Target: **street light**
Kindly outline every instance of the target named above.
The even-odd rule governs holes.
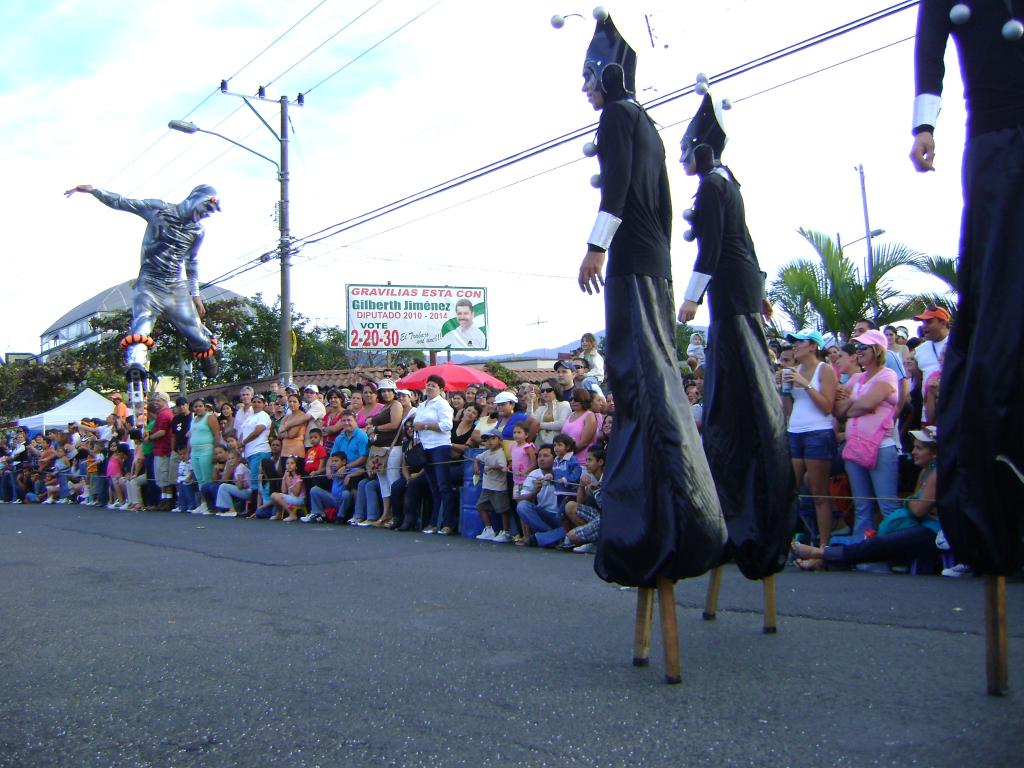
[[[279,214],[279,250],[281,281],[281,295],[280,299],[281,313],[279,342],[281,377],[282,385],[292,384],[292,322],[290,292],[290,271],[291,261],[289,217],[288,112],[289,100],[283,96],[278,100],[281,110],[281,123],[280,132],[276,131],[250,103],[250,98],[275,101],[263,98],[262,86],[258,97],[253,97],[237,94],[243,101],[278,141],[280,146],[280,162],[224,135],[200,128],[190,121],[172,120],[167,124],[169,129],[188,134],[203,133],[215,136],[247,151],[273,164],[277,170],[280,187]],[[227,93],[226,83],[222,82],[221,92]],[[301,93],[297,103],[301,106],[304,100]]]
[[[875,229],[870,232],[870,238],[872,239],[880,236],[887,231],[883,229]],[[846,243],[847,246],[868,239],[864,236],[851,240]],[[837,245],[840,251],[844,247],[839,234],[837,233]]]

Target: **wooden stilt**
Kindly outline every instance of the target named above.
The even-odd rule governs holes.
[[[985,575],[986,668],[988,695],[1001,696],[1008,692],[1008,645],[1006,615],[1006,589],[1004,576]]]
[[[674,596],[674,583],[666,578],[659,578],[657,587],[659,600],[659,612],[662,632],[665,660],[665,679],[668,684],[681,684],[679,645]]]
[[[774,574],[765,577],[763,580],[764,604],[763,631],[766,634],[775,634],[777,630],[776,593]]]
[[[718,566],[711,571],[710,574],[703,617],[704,620],[713,620],[716,618],[717,608],[724,566]]]
[[[641,587],[638,590],[634,639],[634,646],[633,665],[639,667],[648,666],[652,624],[654,589]]]

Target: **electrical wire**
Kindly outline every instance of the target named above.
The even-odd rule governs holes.
[[[598,124],[594,123],[525,149],[501,159],[467,172],[371,210],[328,226],[297,239],[299,244],[313,244],[337,235],[413,204],[458,187],[569,142],[581,138],[594,130]],[[709,78],[709,82],[717,83],[735,77],[862,28],[918,5],[917,0],[904,0],[902,2],[810,37],[726,70]],[[695,85],[689,85],[648,101],[643,105],[646,110],[654,109],[695,92]]]
[[[372,5],[367,8],[332,34],[322,42],[265,84],[265,87],[271,85],[308,59],[325,45],[350,27],[356,22],[380,4],[384,0],[377,0]]]
[[[230,81],[250,66],[291,32],[317,10],[328,1],[322,0],[320,2],[254,56],[226,80]],[[168,136],[172,132],[168,129],[148,146],[105,181],[103,186],[107,186],[130,168]],[[216,95],[221,92],[219,87],[214,89],[186,113],[182,119],[187,119]],[[166,165],[158,171],[147,178],[147,182],[164,169]]]
[[[567,133],[427,188],[372,210],[296,239],[293,246],[315,244],[413,204],[450,190],[558,146],[586,135],[596,128],[596,123]],[[839,26],[727,70],[709,79],[714,82],[720,82],[781,59],[865,26],[917,5],[916,0],[907,0]],[[310,258],[300,263],[307,263],[312,260],[387,233],[563,168],[584,159],[577,158],[570,161],[496,188],[412,220],[389,228]],[[909,36],[821,68],[755,93],[733,100],[737,103],[829,70],[913,39]],[[689,85],[652,100],[643,106],[650,108],[663,105],[694,92],[695,86]],[[260,266],[261,262],[240,265],[240,270],[223,279],[232,279]],[[685,120],[659,127],[659,131],[675,127]]]
[[[327,82],[385,42],[392,37],[406,28],[439,5],[444,0],[437,0],[433,4],[413,17],[381,39],[376,43],[321,80],[311,87],[302,92],[307,95]]]

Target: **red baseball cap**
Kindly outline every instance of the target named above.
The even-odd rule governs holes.
[[[914,317],[913,319],[917,321],[925,321],[934,318],[948,323],[952,319],[949,313],[944,307],[930,306],[921,314]]]

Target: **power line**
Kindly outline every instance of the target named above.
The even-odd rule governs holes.
[[[488,164],[358,215],[330,225],[296,240],[300,243],[312,244],[329,238],[433,196],[460,186],[584,136],[593,131],[598,124],[593,123]],[[723,71],[709,78],[709,82],[716,83],[735,77],[862,28],[917,5],[919,0],[905,0],[899,3],[864,16]],[[654,109],[693,93],[696,86],[689,85],[653,99],[643,105],[647,109]]]
[[[322,0],[320,2],[276,38],[272,41],[227,79],[231,80],[250,66],[323,5],[328,1]],[[170,134],[171,130],[166,130],[159,137],[104,182],[104,186],[108,185],[130,168],[154,148]],[[185,114],[182,119],[187,119],[205,104],[214,96],[221,92],[219,87],[214,89]],[[168,166],[164,165],[161,169],[147,177],[147,182]]]
[[[330,80],[337,75],[372,51],[392,37],[409,26],[444,1],[442,0],[437,0],[433,4],[394,30],[369,48],[365,50],[342,66],[303,92],[307,95]]]
[[[322,42],[265,84],[266,87],[272,84],[301,64],[325,45],[350,27],[357,21],[379,5],[384,0],[377,0],[372,5],[367,8],[332,34]]]
[[[307,263],[344,249],[416,223],[510,188],[562,169],[587,158],[579,157],[487,191],[424,215],[371,234],[359,239],[311,256],[300,263]],[[734,104],[747,100],[873,54],[912,40],[913,35],[867,51],[751,94],[732,100]],[[539,277],[564,277],[568,279],[577,279],[573,276],[540,275],[533,273],[523,273],[484,269],[474,265],[473,271],[493,271],[510,274]],[[688,119],[657,127],[660,133],[686,122]],[[440,265],[432,263],[432,267],[442,268],[449,265]],[[465,270],[465,264],[460,268]]]

